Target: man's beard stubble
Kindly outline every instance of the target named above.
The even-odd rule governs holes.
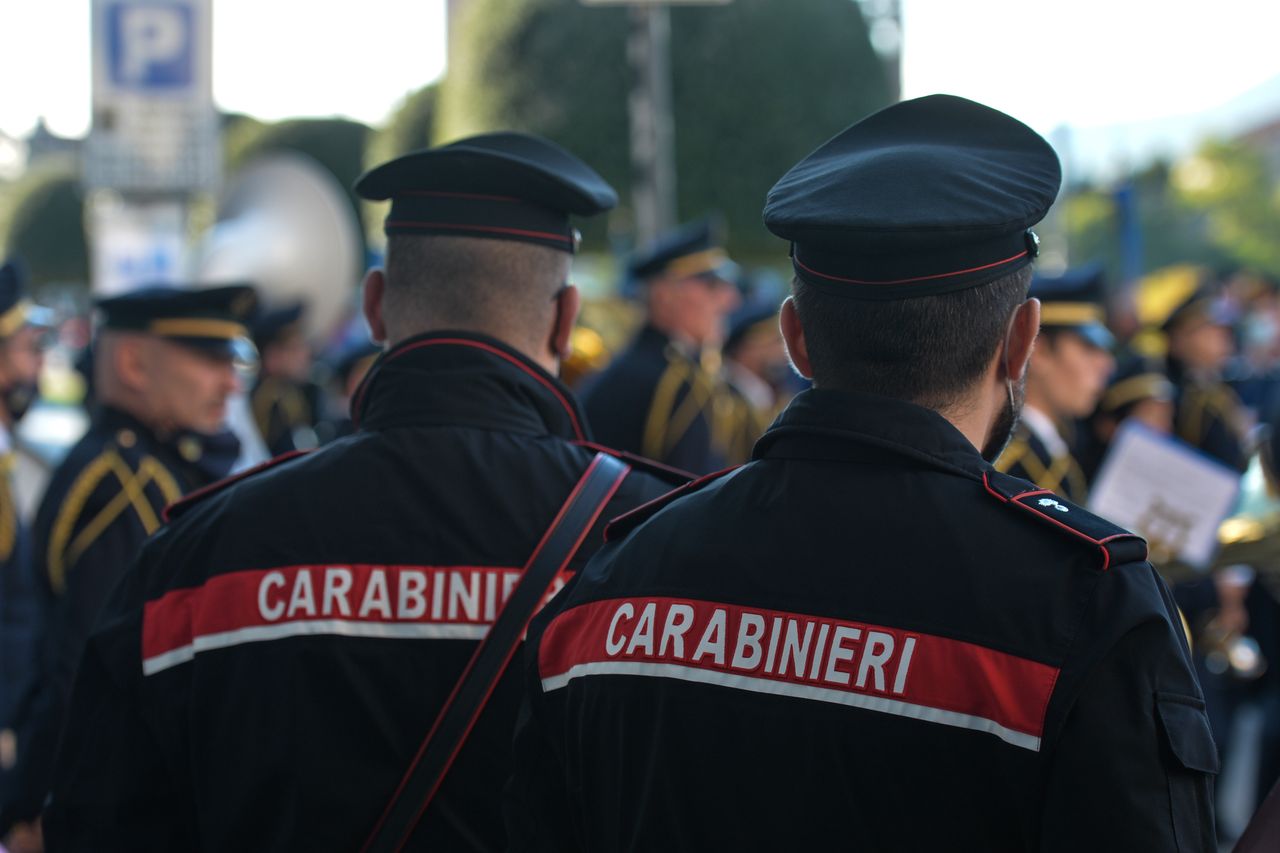
[[[1018,383],[1016,391],[1011,382],[1008,386],[1009,390],[1008,397],[993,425],[988,438],[980,453],[986,462],[993,463],[998,459],[1011,439],[1018,423],[1025,399],[1025,385],[1026,379],[1025,374]]]

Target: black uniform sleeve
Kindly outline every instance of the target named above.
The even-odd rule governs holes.
[[[136,612],[103,627],[90,638],[77,673],[53,776],[51,797],[44,819],[46,844],[50,853],[61,851],[150,851],[198,849],[190,830],[195,823],[184,810],[192,798],[181,796],[181,783],[164,764],[157,740],[140,713],[140,614]]]
[[[504,793],[503,809],[508,839],[508,853],[572,853],[584,850],[574,836],[569,808],[570,800],[562,757],[553,746],[545,715],[546,696],[543,691],[537,661],[542,632],[567,598],[576,582],[576,576],[536,618],[531,626],[520,663],[524,668],[525,691],[515,728],[513,750],[513,771]]]
[[[1040,846],[1044,851],[1215,851],[1213,783],[1219,760],[1204,710],[1204,701],[1191,669],[1185,642],[1175,628],[1178,618],[1167,590],[1148,566],[1126,566],[1112,572],[1150,572],[1162,612],[1131,626],[1084,676],[1050,756]],[[1104,604],[1097,616],[1114,617]]]
[[[55,600],[42,636],[39,652],[39,676],[30,683],[32,694],[22,700],[20,717],[14,722],[17,735],[17,762],[7,787],[0,828],[7,828],[15,822],[31,820],[39,814],[49,788],[53,762],[75,673],[88,637],[110,593],[136,555],[146,533],[136,515],[127,510],[117,515],[81,549],[65,562],[65,590]],[[110,506],[90,501],[80,514],[90,523]],[[69,555],[60,553],[59,560]]]

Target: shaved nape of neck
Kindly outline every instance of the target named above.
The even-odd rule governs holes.
[[[535,244],[507,240],[429,235],[393,235],[388,243],[384,316],[393,343],[426,332],[453,330],[491,335],[531,354],[546,345],[556,314],[556,294],[567,282],[572,257],[565,252]]]

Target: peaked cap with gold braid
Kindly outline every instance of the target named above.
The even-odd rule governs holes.
[[[25,268],[15,260],[10,260],[0,265],[0,338],[8,338],[20,329],[28,325],[47,327],[52,325],[52,313],[49,309],[33,304],[28,295]]]
[[[1106,314],[1103,306],[1105,295],[1105,281],[1102,267],[1097,263],[1069,269],[1057,276],[1035,275],[1029,294],[1041,301],[1041,327],[1045,329],[1065,329],[1080,335],[1086,342],[1100,349],[1111,349],[1116,342],[1105,324]]]
[[[165,285],[148,287],[98,301],[97,306],[102,315],[102,329],[142,332],[171,340],[177,343],[250,364],[256,362],[256,352],[249,338],[248,323],[258,305],[254,288],[245,283],[197,289],[188,289]]]

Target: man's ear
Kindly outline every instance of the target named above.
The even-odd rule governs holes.
[[[109,351],[112,362],[110,369],[117,375],[124,386],[134,391],[148,387],[150,381],[148,362],[150,352],[154,347],[154,342],[137,335],[129,335],[121,337]]]
[[[580,293],[575,285],[566,285],[556,294],[556,309],[554,323],[551,331],[550,350],[552,355],[562,361],[572,353],[572,334],[580,310],[581,300]]]
[[[1001,369],[1005,374],[1006,378],[1016,383],[1022,380],[1025,375],[1040,327],[1040,303],[1038,299],[1032,298],[1023,302],[1015,311],[1011,319],[1005,342]]]
[[[805,338],[793,297],[789,297],[782,303],[779,319],[780,328],[786,349],[791,362],[798,373],[806,379],[812,380],[813,375]]]
[[[370,329],[373,342],[379,344],[386,344],[388,337],[383,311],[386,287],[385,274],[381,268],[371,268],[364,277],[362,301],[363,313]]]

